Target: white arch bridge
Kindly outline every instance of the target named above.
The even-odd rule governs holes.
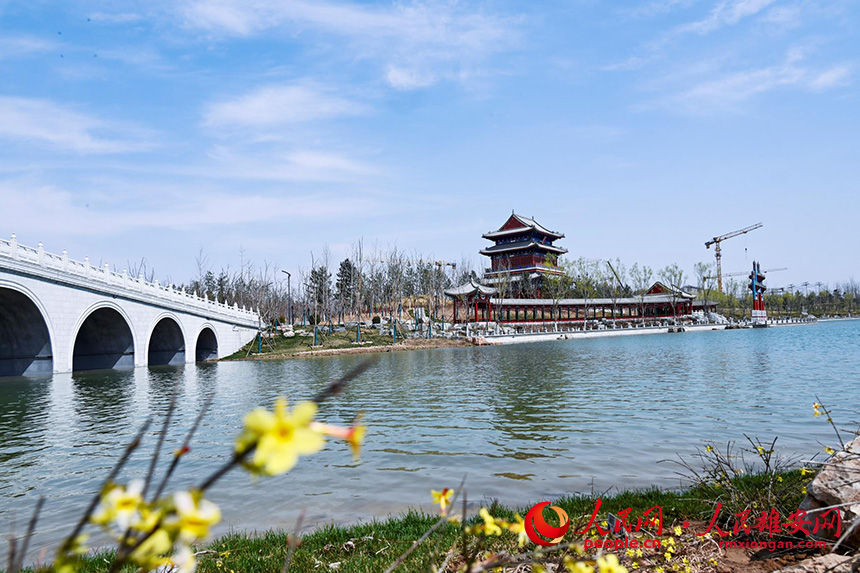
[[[228,305],[178,289],[111,271],[107,264],[102,268],[68,258],[65,251],[60,255],[45,252],[40,242],[38,249],[19,245],[14,235],[11,240],[0,239],[0,376],[13,376],[84,370],[122,368],[151,365],[175,365],[219,358],[234,353],[257,334],[259,325],[258,315],[250,310]]]

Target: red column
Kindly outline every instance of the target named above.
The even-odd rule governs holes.
[[[478,314],[478,304],[477,300],[475,300],[474,305],[475,318],[475,322],[477,322],[479,321]]]

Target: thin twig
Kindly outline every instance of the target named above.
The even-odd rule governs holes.
[[[30,541],[35,530],[39,515],[45,501],[45,496],[40,496],[28,525],[27,531],[20,548],[20,552],[16,564],[10,569],[9,573],[20,571],[23,568],[24,562]]]
[[[312,400],[319,404],[328,398],[338,394],[343,390],[347,383],[360,375],[378,360],[378,356],[363,361],[340,378],[332,382]]]
[[[8,537],[9,550],[7,562],[7,568],[11,573],[14,569],[16,558],[17,541],[14,535],[10,533]]]
[[[160,453],[176,404],[178,390],[178,386],[174,386],[169,405],[156,445],[150,464],[141,494],[141,498],[145,498],[153,477]]]
[[[170,465],[153,497],[153,502],[160,497],[182,456],[188,451],[191,440],[204,416],[208,411],[214,398],[214,393],[208,396],[204,402],[193,424],[187,434],[181,448],[175,452]]]
[[[133,452],[140,444],[143,436],[149,427],[153,418],[149,417],[145,421],[138,433],[134,438],[127,446],[123,454],[114,467],[105,479],[103,483],[91,501],[85,512],[75,527],[70,535],[66,538],[61,546],[61,551],[71,546],[80,533],[98,504],[105,487],[113,480],[128,460]]]
[[[413,542],[412,546],[408,549],[390,566],[385,571],[385,573],[390,573],[406,560],[410,554],[428,538],[431,534],[448,520],[447,515],[442,515],[419,539]],[[466,476],[464,475],[459,486],[452,496],[451,505],[455,503],[465,483]]]
[[[832,419],[830,410],[826,408],[818,397],[817,394],[815,398],[817,404],[821,405],[821,407],[827,417],[827,420],[833,428],[840,443],[841,448],[845,450],[845,444],[838,429]]]
[[[256,444],[240,452],[235,453],[231,459],[207,478],[197,489],[202,492],[209,488],[231,469],[244,461],[246,457],[256,449]]]
[[[304,508],[300,513],[297,519],[293,534],[288,536],[288,549],[285,560],[284,565],[282,569],[282,573],[288,573],[290,568],[292,556],[298,544],[299,535],[305,514]]]

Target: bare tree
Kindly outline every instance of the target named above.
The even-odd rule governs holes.
[[[609,294],[612,301],[612,316],[614,320],[617,316],[617,302],[618,298],[627,295],[629,290],[625,283],[627,272],[627,268],[617,257],[614,262],[607,260],[604,263],[606,267],[604,275],[610,280]]]
[[[583,299],[583,307],[585,315],[583,325],[583,330],[587,329],[589,318],[589,301],[595,297],[598,291],[599,286],[603,278],[601,273],[599,264],[595,261],[581,257],[567,266],[569,274],[573,277],[573,287],[576,294]]]
[[[711,263],[699,262],[694,265],[694,271],[696,276],[699,293],[703,296],[704,304],[704,315],[707,321],[710,322],[710,316],[708,303],[710,291],[713,287],[714,276],[713,275],[713,266]]]
[[[560,266],[563,274],[548,274],[543,277],[543,294],[552,299],[552,307],[551,316],[557,327],[559,316],[559,301],[569,295],[573,281],[568,268],[564,266]],[[557,256],[552,256],[551,266],[559,266]]]
[[[662,281],[664,281],[669,288],[673,312],[673,322],[677,324],[677,301],[680,297],[682,292],[681,287],[685,279],[685,272],[679,267],[677,263],[673,263],[660,270],[660,276]]]
[[[643,326],[645,319],[645,305],[644,298],[648,288],[650,287],[653,277],[653,270],[646,265],[640,267],[638,263],[634,263],[630,270],[630,274],[635,292],[637,297],[639,308],[639,312]]]

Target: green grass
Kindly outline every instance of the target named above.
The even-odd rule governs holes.
[[[317,338],[318,346],[313,346],[313,336],[303,336],[297,335],[288,338],[278,334],[271,339],[271,348],[264,339],[262,347],[262,353],[258,354],[257,349],[258,342],[256,338],[235,353],[222,360],[240,360],[249,357],[247,348],[252,347],[251,357],[263,356],[274,357],[286,357],[299,352],[326,349],[337,349],[361,347],[355,343],[356,332],[354,327],[343,332],[334,332],[329,336],[328,331],[328,325],[318,327]],[[363,346],[385,346],[394,344],[392,337],[388,335],[382,335],[374,328],[361,328],[361,341]],[[313,326],[303,328],[309,333],[313,334]],[[402,340],[398,336],[398,341]]]
[[[325,526],[303,536],[292,558],[292,571],[329,571],[329,564],[338,563],[337,572],[366,573],[383,571],[403,553],[436,522],[439,516],[410,511],[401,516],[344,527]],[[605,519],[606,512],[617,513],[629,507],[633,519],[655,506],[662,507],[664,519],[664,534],[668,534],[672,525],[688,521],[708,522],[713,514],[715,501],[720,500],[725,504],[720,516],[728,517],[744,507],[733,507],[726,493],[726,486],[700,485],[685,491],[668,491],[656,489],[629,491],[601,497],[600,519]],[[288,536],[286,531],[269,530],[258,533],[233,533],[217,539],[199,550],[208,552],[198,557],[198,571],[205,573],[275,572],[281,570],[287,553]],[[408,558],[398,571],[427,571],[430,565],[439,566],[446,554],[462,538],[459,525],[448,523],[439,529]],[[784,485],[776,501],[779,507],[796,508],[803,496],[800,488],[812,478],[805,477],[797,470],[765,475],[744,475],[731,480],[729,490],[755,492],[764,489],[764,480],[772,480],[779,474]],[[595,496],[567,496],[552,502],[566,511],[571,519],[571,529],[567,536],[571,541],[579,538],[572,533],[583,528],[588,521],[595,507]],[[499,537],[493,537],[482,549],[517,551],[514,535],[506,533]],[[112,555],[108,552],[89,557],[80,571],[89,572],[105,571]],[[527,508],[515,509],[496,504],[489,508],[493,516],[511,520],[516,510],[524,516]]]

